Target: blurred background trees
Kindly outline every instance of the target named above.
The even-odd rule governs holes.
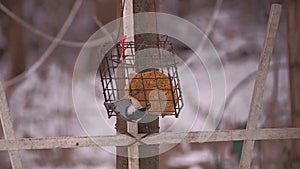
[[[80,126],[73,108],[71,89],[72,83],[72,74],[75,62],[81,47],[80,42],[84,42],[100,27],[113,20],[117,17],[117,8],[118,0],[97,0],[83,1],[71,25],[62,39],[71,43],[61,43],[49,54],[36,71],[31,71],[27,77],[17,81],[10,81],[32,67],[44,54],[57,34],[61,29],[71,10],[75,1],[24,0],[1,0],[2,7],[0,14],[0,79],[5,85],[15,129],[18,138],[27,137],[78,136],[86,135]],[[160,11],[172,14],[185,18],[207,33],[210,39],[215,46],[224,65],[226,75],[228,94],[231,94],[222,119],[218,129],[230,129],[243,128],[248,114],[254,79],[253,73],[257,68],[268,16],[269,9],[272,2],[278,2],[283,4],[285,12],[282,16],[270,72],[268,78],[262,117],[260,123],[260,127],[290,127],[292,119],[299,119],[298,115],[292,117],[292,113],[298,110],[291,110],[290,105],[288,62],[288,49],[287,40],[296,37],[288,46],[296,50],[294,56],[299,52],[299,29],[290,28],[299,26],[298,0],[288,0],[289,6],[282,0],[272,0],[262,1],[258,0],[248,1],[233,0],[229,1],[183,0],[160,0]],[[160,164],[161,168],[215,168],[237,168],[241,144],[228,142],[215,144],[181,144],[161,156]],[[25,151],[21,152],[24,168],[114,168],[115,157],[99,148],[79,148],[81,149]],[[256,144],[255,156],[253,166],[261,169],[276,168],[292,168],[293,144],[289,141],[261,141]],[[203,95],[209,97],[210,87],[209,80],[203,67],[189,62],[189,67],[198,72],[198,80],[201,80],[201,90]],[[187,62],[195,57],[194,53],[179,42],[174,42],[176,53]],[[0,152],[0,168],[6,169],[10,168],[7,152]],[[203,99],[201,103],[200,118],[204,117],[209,108],[210,100]],[[25,22],[35,29],[30,29],[5,12],[4,6]],[[293,33],[287,31],[287,20],[289,30],[293,30]],[[185,94],[192,94],[192,91],[186,91]],[[196,124],[193,130],[198,129]],[[187,76],[184,72],[181,76]],[[212,26],[210,31],[208,25]]]

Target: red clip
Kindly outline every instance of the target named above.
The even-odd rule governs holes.
[[[124,60],[123,59],[123,55],[125,50],[125,46],[124,45],[125,41],[127,38],[126,34],[125,36],[123,36],[120,42],[121,48],[120,61]]]

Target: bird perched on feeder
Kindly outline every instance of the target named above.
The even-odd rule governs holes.
[[[141,106],[140,102],[136,99],[133,97],[129,96],[127,97],[122,99],[114,102],[112,103],[105,103],[105,106],[111,109],[119,115],[127,120],[131,122],[137,122],[141,120],[146,114],[147,112],[146,107]]]

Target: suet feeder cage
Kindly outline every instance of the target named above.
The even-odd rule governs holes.
[[[127,42],[119,43],[112,48],[104,57],[101,64],[100,63],[99,71],[105,103],[112,103],[126,97],[135,97],[141,104],[141,105],[146,107],[149,114],[154,115],[169,116],[173,115],[177,118],[183,106],[182,92],[181,90],[177,66],[178,61],[176,61],[175,55],[172,44],[167,39],[159,41],[145,44],[145,43],[138,44],[134,42]],[[105,106],[109,118],[117,115],[111,107]]]

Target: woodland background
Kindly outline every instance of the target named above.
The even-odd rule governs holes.
[[[49,47],[53,41],[52,37],[57,35],[70,12],[75,0],[0,0],[2,7],[0,14],[0,79],[5,85],[17,138],[34,137],[81,136],[86,135],[80,125],[73,107],[71,89],[73,68],[82,44],[78,43],[60,43],[51,51]],[[188,20],[206,33],[219,53],[226,73],[228,101],[219,129],[231,129],[244,128],[248,114],[254,81],[267,23],[268,14],[272,2],[278,2],[283,4],[283,11],[278,31],[276,44],[268,77],[263,110],[259,127],[291,127],[291,117],[289,87],[286,18],[286,7],[284,1],[260,0],[243,1],[237,0],[215,1],[199,0],[160,0],[160,12],[172,14]],[[241,142],[223,142],[225,143],[185,144],[178,145],[173,149],[161,155],[160,160],[160,168],[175,169],[181,169],[185,168],[194,169],[227,169],[238,168],[238,161],[241,149]],[[76,149],[64,149],[29,151],[20,151],[24,168],[77,168],[106,169],[115,168],[115,156],[104,151],[100,148],[80,148]],[[71,25],[63,37],[64,41],[84,43],[100,27],[116,18],[116,0],[85,0],[81,5]],[[290,169],[291,157],[291,140],[258,141],[255,146],[255,155],[252,168],[262,169],[281,168]],[[191,96],[191,100],[184,100],[190,104],[200,104],[202,115],[198,116],[200,123],[210,107],[210,86],[207,74],[203,66],[193,64],[194,53],[180,43],[174,43],[177,55],[188,62],[191,69],[197,73],[197,80],[201,82],[200,90],[203,98],[200,103],[192,103],[193,88],[184,92]],[[0,152],[0,169],[6,169],[11,168],[7,152]],[[4,12],[4,6],[33,28],[28,28]],[[183,71],[181,75],[183,88],[188,88],[188,74]],[[214,20],[211,28],[208,27],[210,20]],[[17,81],[20,74],[25,77]],[[196,124],[192,130],[198,129]],[[0,133],[2,139],[4,133]]]

